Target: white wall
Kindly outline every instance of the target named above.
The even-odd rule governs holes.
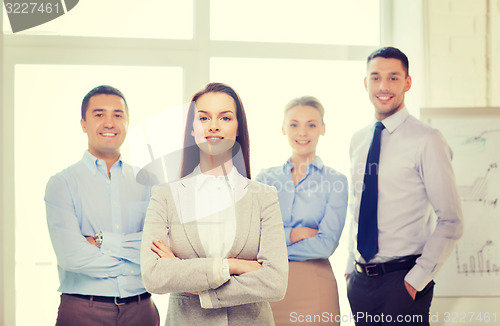
[[[425,0],[423,3],[425,27],[424,38],[425,42],[426,68],[427,81],[425,107],[451,107],[500,106],[500,0],[482,0],[478,1],[464,0]],[[473,312],[478,317],[478,313],[497,313],[497,322],[484,322],[466,320],[465,324],[480,325],[493,325],[500,324],[500,297],[467,297],[453,298],[435,297],[432,304],[431,314],[437,321],[431,325],[458,325],[451,321],[445,322],[446,313],[458,319],[466,314],[468,319]],[[488,1],[490,21],[489,27],[490,35],[488,35],[487,20],[487,5]],[[488,59],[490,63],[489,71],[486,66]]]
[[[461,0],[426,0],[427,29],[426,36],[428,63],[428,81],[429,97],[428,107],[447,107],[500,106],[500,40],[500,0],[483,0],[479,1]],[[487,2],[489,5],[489,27],[487,29]],[[486,68],[489,59],[490,69]]]
[[[500,106],[500,0],[381,0],[383,4],[390,7],[390,17],[385,17],[385,27],[392,32],[385,35],[381,45],[391,45],[399,48],[408,55],[410,63],[410,73],[413,79],[412,89],[407,93],[406,104],[412,114],[419,116],[420,108],[427,107],[433,108],[449,107]],[[500,324],[500,297],[434,297],[431,309],[431,325],[493,325]],[[469,321],[472,312],[476,318],[481,312],[484,319],[484,313],[490,313],[490,321]],[[489,1],[489,33],[486,25],[488,2]],[[497,313],[496,317],[497,323],[493,322],[493,313]],[[487,57],[490,63],[489,71],[486,66]],[[465,322],[457,323],[465,315]],[[490,43],[487,48],[487,39]]]
[[[490,40],[491,38],[492,61],[493,61],[490,67],[491,69],[492,83],[490,89],[491,96],[492,102],[491,106],[500,106],[500,39],[500,0],[496,0],[491,2],[490,15],[491,25],[490,29],[491,33]]]

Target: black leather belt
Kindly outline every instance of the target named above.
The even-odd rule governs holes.
[[[85,295],[77,294],[64,294],[69,296],[76,297],[81,299],[92,300],[98,302],[114,303],[116,305],[122,305],[130,303],[136,303],[151,297],[151,294],[147,292],[144,293],[139,295],[125,298],[114,297],[98,296]]]
[[[356,269],[358,272],[368,276],[378,276],[395,271],[402,270],[408,270],[412,268],[415,264],[416,260],[421,255],[414,255],[410,256],[407,256],[394,260],[383,263],[364,264],[357,262],[355,263]]]

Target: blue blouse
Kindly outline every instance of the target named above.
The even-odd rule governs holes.
[[[337,247],[345,222],[348,197],[348,187],[347,178],[342,174],[324,165],[320,158],[316,157],[306,168],[306,174],[295,186],[294,184],[291,171],[294,165],[289,159],[283,166],[274,167],[262,170],[256,178],[257,181],[276,187],[285,231],[289,261],[300,261],[323,258],[329,258]],[[290,239],[291,229],[301,227],[306,227],[318,229],[317,236],[292,243]]]
[[[146,292],[142,282],[140,266],[140,252],[143,226],[152,188],[137,183],[132,166],[122,162],[121,158],[110,168],[111,178],[108,177],[106,163],[86,151],[82,160],[52,177],[47,184],[45,197],[48,227],[52,242],[57,258],[60,283],[59,292],[66,293],[118,297],[130,297]],[[103,235],[103,245],[99,248],[88,243],[84,236],[92,236],[101,231]]]

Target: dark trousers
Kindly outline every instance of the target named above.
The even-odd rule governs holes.
[[[350,274],[347,280],[347,292],[356,326],[363,325],[377,326],[388,325],[429,325],[429,315],[430,307],[433,295],[434,282],[432,280],[422,291],[417,292],[415,300],[411,297],[406,288],[404,282],[404,278],[409,270],[400,270],[377,276],[368,276],[357,271]]]
[[[120,305],[110,302],[99,302],[81,298],[65,294],[62,294],[57,319],[56,326],[152,326],[159,326],[159,314],[151,298],[140,300],[136,302]]]

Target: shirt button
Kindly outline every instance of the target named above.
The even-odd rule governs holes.
[[[119,224],[117,224],[114,226],[118,229],[119,228]]]
[[[106,273],[103,275],[107,276],[110,274]]]
[[[119,290],[123,293],[125,292],[124,289]]]
[[[134,270],[131,270],[130,273],[133,274],[134,272]]]
[[[110,184],[110,180],[106,180],[106,183],[109,184]]]
[[[113,205],[116,206],[117,204],[116,200],[114,203],[113,201]]]
[[[133,260],[134,262],[138,260],[136,259],[135,257]]]
[[[97,161],[97,165],[101,165],[101,162],[99,161]]]
[[[109,253],[111,253],[111,250],[109,249],[106,251]]]

